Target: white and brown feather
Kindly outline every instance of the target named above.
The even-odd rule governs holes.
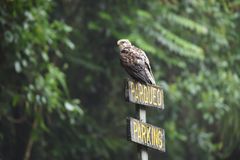
[[[128,40],[125,40],[126,41],[130,43],[120,46],[121,44],[118,40],[118,44],[120,49],[120,61],[122,65],[130,76],[136,80],[143,83],[152,84],[156,84],[153,76],[149,60],[146,55],[144,51],[132,45],[131,44]],[[124,42],[124,40],[119,40],[122,41]]]

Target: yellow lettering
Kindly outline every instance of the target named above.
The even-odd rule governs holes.
[[[133,121],[133,125],[134,133],[134,137],[137,137],[138,133],[138,129],[137,122]]]
[[[142,138],[141,130],[141,126],[138,122],[138,140],[141,140]]]
[[[151,142],[152,140],[151,144],[154,145],[155,145],[155,135],[154,128],[152,128],[152,133],[151,131],[152,135]]]
[[[150,105],[159,106],[163,105],[163,90],[157,87],[156,87],[149,85],[142,84],[137,82],[129,81],[129,87],[132,100],[134,102],[142,104]]]
[[[161,92],[159,88],[157,91],[157,102],[158,106],[161,106]]]
[[[149,100],[149,104],[151,105],[153,101],[152,98],[152,96],[151,87],[147,86],[148,90]]]
[[[160,129],[158,132],[159,137],[159,141],[158,145],[159,143],[159,148],[162,148],[163,146],[162,137],[162,133]]]
[[[142,140],[145,144],[146,142],[146,128],[144,124],[142,124]]]
[[[135,87],[133,82],[129,81],[131,94],[132,94],[132,97],[135,97]]]
[[[155,88],[151,89],[153,90],[153,104],[156,105],[157,105],[156,101],[158,100],[156,100],[157,96],[157,91],[156,93],[157,89]]]
[[[148,97],[147,90],[147,86],[144,85],[143,89],[144,99],[144,103],[147,104],[148,102]]]
[[[151,127],[149,125],[147,128],[147,143],[151,145],[151,141],[150,136],[151,138],[150,134],[151,132]]]
[[[160,147],[159,146],[159,140],[160,142],[159,137],[160,139],[159,135],[159,131],[160,130],[156,129],[156,134],[155,132],[156,136],[155,142],[156,146]]]
[[[158,130],[159,129],[155,128],[155,145],[158,146],[159,140]]]
[[[143,87],[139,82],[138,90],[139,88],[139,100],[142,104],[144,101],[143,88]]]
[[[138,90],[138,86],[139,85],[135,84],[135,99],[137,103],[139,100],[139,99],[138,92],[139,94]]]

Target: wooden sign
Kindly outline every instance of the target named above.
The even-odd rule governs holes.
[[[130,102],[147,106],[156,107],[154,108],[164,109],[163,91],[159,86],[153,85],[147,85],[137,82],[131,80],[127,80],[126,82],[125,89],[125,96],[126,100]]]
[[[127,121],[127,126],[128,124],[127,130],[128,140],[132,141],[136,143],[140,144],[165,152],[165,133],[163,129],[162,129],[146,123],[144,123],[136,119],[132,118],[128,118]]]

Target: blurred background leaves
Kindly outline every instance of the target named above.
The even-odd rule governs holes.
[[[2,0],[0,4],[0,35],[1,39],[0,48],[0,105],[0,158],[5,159],[27,160],[32,159],[82,159],[86,160],[113,159],[136,159],[136,145],[126,141],[126,117],[134,115],[135,110],[133,105],[124,102],[123,93],[123,80],[127,76],[119,63],[119,56],[116,41],[121,38],[129,38],[132,43],[146,51],[151,63],[157,83],[163,87],[165,92],[165,110],[161,112],[148,110],[148,122],[166,129],[166,154],[150,150],[150,159],[172,159],[176,160],[194,159],[237,159],[240,152],[240,108],[238,104],[240,97],[239,65],[240,61],[239,36],[240,29],[239,16],[240,4],[239,0],[223,1],[211,0],[201,1],[193,0],[149,1],[137,0],[109,1],[105,0],[99,1],[90,0],[86,1],[63,0],[57,1],[47,0],[29,1],[18,1]]]

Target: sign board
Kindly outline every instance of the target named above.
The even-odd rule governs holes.
[[[148,85],[137,82],[131,80],[127,80],[125,86],[125,96],[126,100],[130,102],[147,106],[156,107],[154,108],[164,109],[163,90],[159,86],[153,85]]]
[[[146,123],[144,123],[136,119],[132,118],[128,118],[127,121],[127,130],[128,140],[132,141],[139,144],[165,152],[165,133],[163,129],[162,129]]]

